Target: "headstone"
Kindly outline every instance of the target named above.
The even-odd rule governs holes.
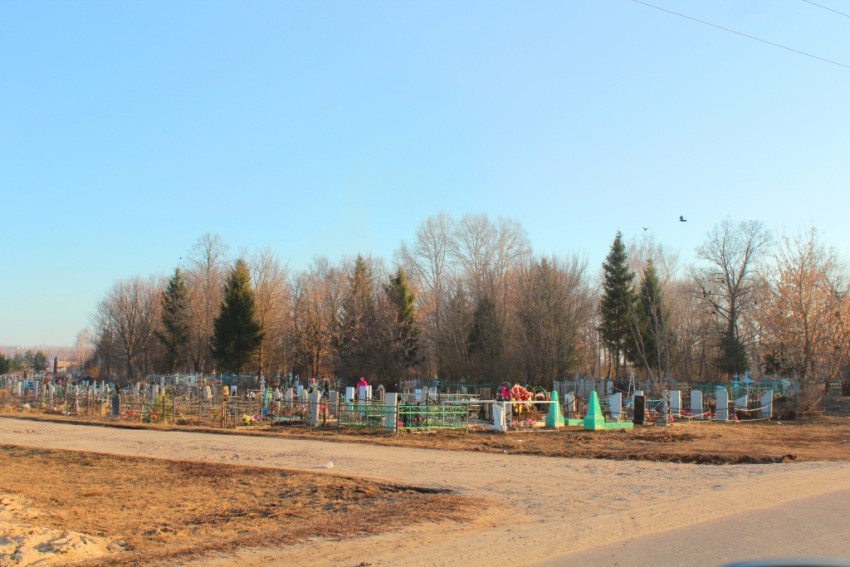
[[[418,388],[414,390],[414,397],[416,402],[421,402],[422,400],[422,388]]]
[[[605,380],[605,394],[608,395],[612,395],[613,393],[613,381],[609,380]]]
[[[635,395],[633,399],[633,406],[634,410],[633,415],[633,423],[636,425],[644,425],[646,418],[646,411],[645,404],[646,398],[642,395]]]
[[[156,384],[152,384],[150,389],[151,393],[151,399],[152,401],[156,401],[158,394],[158,387]]]
[[[773,414],[773,390],[768,390],[763,392],[760,398],[760,417],[765,418],[771,418]]]
[[[137,397],[139,396],[140,386],[139,382],[136,382],[133,388],[133,395]]]
[[[304,389],[300,382],[296,384],[296,390],[295,388],[296,395],[299,399]]]
[[[428,389],[428,393],[429,399],[434,400],[436,400],[438,396],[437,391],[437,386],[433,386]]]
[[[690,407],[691,415],[696,419],[703,419],[703,393],[699,390],[691,390],[690,397]]]
[[[211,387],[208,383],[204,388],[204,400],[208,401],[208,400],[212,399],[212,391]]]
[[[165,387],[165,376],[163,375],[164,376],[160,376],[160,384],[159,382],[160,387],[164,389]]]
[[[377,386],[376,391],[376,399],[380,402],[384,402],[385,400],[385,388],[382,384]]]
[[[47,405],[48,409],[52,409],[53,405],[54,396],[55,388],[54,384],[52,382],[48,385],[47,394]]]
[[[237,385],[231,385],[230,388],[230,393],[231,397],[236,397],[237,395],[238,389]]]
[[[493,422],[492,429],[501,432],[506,432],[508,427],[508,415],[511,410],[511,404],[507,402],[495,402],[492,404],[493,412]]]
[[[609,395],[608,398],[611,419],[615,421],[619,421],[621,417],[622,413],[622,394],[623,393],[620,392]]]
[[[681,416],[682,406],[682,398],[680,390],[669,390],[669,406],[670,412],[672,416],[677,417]]]
[[[345,396],[345,402],[350,403],[354,401],[355,397],[356,388],[354,387],[346,387]]]
[[[316,427],[319,423],[319,410],[321,398],[321,393],[318,389],[308,394],[308,425],[311,427]]]
[[[117,393],[112,396],[111,413],[111,417],[120,417],[120,397]]]
[[[729,417],[728,397],[728,393],[726,389],[722,387],[717,387],[715,394],[716,405],[715,414],[715,420],[720,421],[728,421]]]
[[[384,426],[386,430],[394,431],[397,427],[398,413],[398,393],[389,393],[385,395],[384,406],[385,413],[384,420]]]
[[[372,400],[372,385],[367,385],[365,386],[359,386],[357,393],[359,402],[360,401]]]

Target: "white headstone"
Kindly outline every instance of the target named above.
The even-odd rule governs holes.
[[[680,390],[669,390],[670,412],[673,416],[678,417],[681,415],[682,405],[682,398]]]
[[[309,393],[308,402],[308,425],[312,427],[318,426],[319,422],[319,410],[321,398],[321,393],[319,390],[315,390]]]
[[[352,387],[346,387],[345,396],[345,402],[349,403],[354,401],[356,388]]]
[[[299,383],[297,383],[296,386],[296,396],[300,398],[303,391],[303,386]]]
[[[208,383],[204,388],[204,392],[203,397],[204,400],[210,400],[212,397],[212,392],[211,387]]]
[[[619,421],[622,413],[622,393],[618,392],[608,396],[609,405],[610,411],[610,416],[612,420]]]
[[[771,418],[773,414],[773,390],[769,390],[762,393],[760,400],[760,407],[761,405],[760,417],[765,418]]]
[[[503,432],[507,431],[507,413],[510,409],[511,404],[504,402],[495,402],[492,404],[493,422],[492,429],[498,431]]]
[[[396,393],[385,393],[384,408],[385,408],[384,425],[385,429],[394,431],[397,425],[398,407],[398,399],[399,395]]]
[[[414,397],[416,402],[418,402],[422,401],[422,388],[418,388],[414,390]]]
[[[697,419],[702,419],[703,415],[703,396],[701,390],[691,390],[690,397],[690,410],[693,417]]]
[[[720,421],[728,421],[729,417],[728,397],[728,393],[726,389],[721,387],[718,387],[715,392],[716,407],[715,412],[715,420]]]
[[[362,401],[371,400],[372,398],[372,385],[367,385],[365,386],[360,386],[357,393],[358,395],[358,400]]]

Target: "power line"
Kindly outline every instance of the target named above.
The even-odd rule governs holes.
[[[845,13],[828,7],[814,2],[810,0],[802,0],[802,1],[815,6],[842,16],[850,18],[850,14]]]
[[[808,57],[838,66],[846,69],[850,69],[850,65],[845,64],[809,53],[805,52],[741,32],[702,20],[677,12],[639,0],[632,0],[632,2],[651,8],[674,15],[702,24],[750,39]]]

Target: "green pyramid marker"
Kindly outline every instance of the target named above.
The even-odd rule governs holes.
[[[629,422],[615,422],[607,423],[602,413],[597,391],[592,391],[588,403],[588,410],[583,421],[583,425],[585,430],[629,429],[633,428],[633,423]]]
[[[565,425],[563,416],[561,412],[558,395],[557,391],[553,391],[551,397],[551,401],[554,402],[549,405],[549,410],[546,419],[546,427],[555,429],[563,427]]]

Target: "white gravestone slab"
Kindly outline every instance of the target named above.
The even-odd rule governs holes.
[[[669,406],[670,408],[670,412],[674,417],[678,417],[681,415],[682,405],[682,398],[680,390],[669,390],[669,397],[670,402]]]
[[[729,417],[728,396],[728,391],[724,388],[718,388],[715,392],[716,407],[715,412],[715,421],[728,421]]]
[[[692,416],[696,419],[702,419],[703,415],[703,396],[701,390],[692,390],[690,394],[690,408]]]
[[[619,421],[622,415],[622,393],[618,392],[608,396],[610,415],[611,419],[615,421]]]
[[[387,393],[385,396],[384,405],[385,409],[384,426],[386,430],[395,430],[397,425],[398,407],[398,393]]]
[[[760,413],[760,417],[765,418],[771,418],[773,413],[773,390],[768,390],[761,395],[760,402],[761,409]]]

